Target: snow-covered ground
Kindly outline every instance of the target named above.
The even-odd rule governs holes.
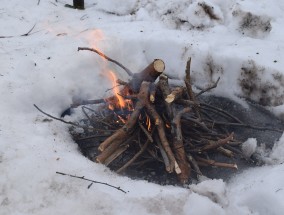
[[[0,9],[0,170],[0,215],[47,214],[199,214],[284,214],[284,136],[279,140],[267,158],[268,165],[247,170],[239,174],[228,182],[216,179],[204,181],[187,189],[171,186],[161,186],[143,181],[136,181],[114,174],[102,165],[91,162],[80,154],[76,145],[69,135],[67,125],[56,121],[43,121],[45,117],[34,108],[33,103],[57,116],[77,98],[89,99],[104,97],[105,89],[112,85],[103,73],[106,66],[98,56],[90,52],[77,52],[78,46],[95,47],[100,48],[104,53],[126,65],[133,71],[138,71],[154,59],[159,58],[166,62],[166,73],[182,78],[186,61],[191,55],[193,79],[197,86],[203,86],[216,80],[220,75],[221,81],[213,93],[237,100],[248,98],[264,105],[280,117],[284,117],[284,29],[284,1],[274,0],[233,0],[229,1],[213,0],[85,0],[86,10],[75,10],[64,7],[65,3],[73,4],[71,0],[41,0],[38,6],[38,0],[1,0]],[[59,175],[55,171],[70,173],[119,186],[129,192],[125,194],[109,187],[95,184],[87,190],[88,182]],[[107,64],[107,68],[114,69],[120,78],[127,80],[125,73],[113,64]],[[25,37],[18,36],[29,31],[36,24],[30,35]],[[1,38],[1,36],[16,36],[11,38]]]

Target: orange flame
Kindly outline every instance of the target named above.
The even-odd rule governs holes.
[[[100,62],[101,70],[102,70],[101,74],[108,78],[111,81],[113,92],[116,98],[114,100],[110,101],[109,108],[109,109],[115,111],[113,110],[120,108],[122,111],[122,109],[126,109],[130,111],[133,111],[133,104],[131,100],[132,99],[125,99],[120,95],[119,95],[121,91],[120,90],[116,83],[117,79],[115,72],[110,70],[107,66],[108,64],[106,59],[102,56],[102,58],[97,62]],[[107,39],[104,34],[102,30],[98,29],[91,31],[92,41],[90,41],[91,47],[101,52],[101,49],[102,45],[106,44],[105,42]],[[124,118],[121,118],[119,115],[120,121],[125,122]],[[130,116],[125,117],[128,119],[129,117]],[[125,92],[123,92],[124,96]]]
[[[151,129],[151,121],[148,115],[146,115],[146,120],[147,130],[150,131]]]
[[[91,34],[91,40],[89,42],[91,47],[99,51],[100,52],[102,52],[102,48],[100,47],[104,47],[106,43],[104,42],[106,39],[106,38],[102,30],[98,29],[94,29],[96,30],[91,31],[90,36]],[[96,58],[98,63],[102,69],[101,75],[105,75],[105,73],[108,69],[107,68],[107,60],[103,57],[99,58]]]
[[[98,29],[94,30],[91,33],[91,35],[92,41],[90,41],[91,45],[91,47],[96,49],[100,51],[100,47],[99,49],[98,44],[101,44],[104,39],[105,41],[105,37],[102,30]]]
[[[118,105],[121,109],[126,107],[126,104],[123,97],[119,95],[119,89],[116,83],[117,78],[116,77],[114,73],[115,72],[113,72],[109,70],[110,77],[110,81],[111,80],[114,93],[118,100]]]

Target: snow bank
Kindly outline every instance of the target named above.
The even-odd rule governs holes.
[[[189,1],[182,0],[174,1],[157,0],[125,1],[119,4],[116,0],[96,1],[86,0],[86,10],[82,11],[65,8],[63,4],[73,1],[41,1],[37,7],[37,1],[2,0],[0,8],[1,36],[16,35],[12,38],[0,38],[0,87],[0,114],[0,200],[1,214],[134,214],[282,214],[283,208],[284,168],[281,159],[274,165],[251,169],[237,176],[227,184],[220,180],[208,180],[187,189],[170,186],[163,187],[143,181],[135,181],[116,175],[103,166],[90,161],[81,155],[69,134],[67,126],[58,122],[48,120],[34,108],[33,103],[57,117],[76,98],[99,98],[105,96],[105,89],[111,85],[102,72],[102,68],[107,67],[116,71],[122,79],[127,79],[126,73],[110,63],[102,64],[102,60],[92,52],[76,52],[78,46],[96,46],[134,71],[138,71],[155,58],[162,58],[166,63],[166,72],[179,78],[183,78],[185,63],[188,57],[192,57],[193,79],[198,86],[212,83],[221,75],[220,85],[212,93],[233,98],[242,96],[270,106],[278,104],[277,113],[283,114],[283,70],[283,14],[281,9],[284,5],[281,1],[258,1],[257,5],[253,0],[241,1],[237,0],[224,2],[219,0]],[[70,173],[119,186],[129,192],[125,194],[111,188],[96,184],[87,190],[88,183],[56,174],[56,171]],[[283,157],[283,138],[280,138],[271,155],[272,159]],[[35,23],[35,28],[27,38],[17,36],[28,32]],[[245,21],[250,27],[244,26]]]

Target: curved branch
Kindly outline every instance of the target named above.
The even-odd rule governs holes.
[[[73,175],[60,172],[56,172],[56,174],[63,175],[63,176],[67,176],[83,180],[88,181],[94,183],[105,185],[116,189],[124,193],[128,193],[127,192],[119,187],[114,186],[104,182],[95,181],[90,179],[88,179],[83,176],[81,177]],[[88,187],[89,189],[90,184]]]
[[[114,60],[111,58],[107,56],[103,53],[98,50],[93,48],[83,47],[78,47],[78,51],[83,50],[88,50],[96,53],[102,57],[103,58],[109,61],[114,63],[123,69],[129,76],[133,76],[133,74],[130,70],[120,63],[118,61]]]

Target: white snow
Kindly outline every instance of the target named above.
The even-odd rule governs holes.
[[[247,139],[243,144],[242,142],[241,148],[243,153],[246,158],[250,158],[253,153],[255,153],[257,146],[257,142],[256,138],[251,138]]]
[[[274,162],[275,163],[280,164],[284,162],[284,155],[283,157],[284,151],[284,135],[282,135],[280,139],[275,143],[273,148],[269,156]]]
[[[213,93],[237,100],[241,96],[266,105],[279,116],[284,115],[284,60],[284,29],[284,2],[275,0],[268,1],[238,0],[227,1],[219,0],[129,0],[125,1],[109,0],[85,0],[86,10],[75,10],[64,7],[65,3],[72,4],[72,0],[41,0],[39,6],[37,1],[1,0],[0,9],[0,36],[16,36],[12,38],[0,38],[0,173],[0,215],[49,214],[225,214],[284,214],[284,191],[283,136],[276,144],[270,156],[272,160],[279,159],[269,165],[250,169],[237,175],[227,183],[216,179],[204,181],[187,189],[173,186],[161,186],[116,175],[103,166],[92,162],[80,154],[76,145],[69,135],[67,125],[54,121],[44,121],[45,117],[34,108],[35,104],[52,114],[57,116],[77,98],[86,99],[101,98],[111,85],[102,71],[105,67],[116,71],[120,78],[127,80],[127,75],[119,68],[109,63],[105,63],[94,53],[84,51],[76,52],[79,46],[98,47],[107,55],[119,61],[134,71],[138,71],[154,59],[161,58],[166,62],[166,72],[179,78],[183,77],[186,60],[191,56],[193,78],[197,86],[209,84],[221,77],[221,81]],[[130,192],[126,194],[111,188],[95,183],[87,190],[88,182],[56,174],[56,170],[112,184]],[[199,4],[205,4],[210,7],[218,19],[212,21]],[[18,36],[29,31],[36,24],[30,36],[25,37]]]

